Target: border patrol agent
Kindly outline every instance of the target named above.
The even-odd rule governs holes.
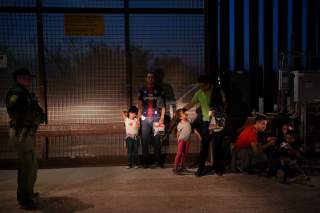
[[[10,120],[10,142],[14,143],[17,152],[18,162],[18,173],[17,200],[23,209],[33,210],[37,208],[33,199],[39,195],[33,191],[34,186],[37,176],[38,165],[35,153],[36,131],[40,123],[44,122],[44,113],[42,109],[39,105],[33,93],[31,93],[32,79],[33,76],[27,68],[19,68],[13,74],[15,85],[7,91],[6,100],[6,105]]]

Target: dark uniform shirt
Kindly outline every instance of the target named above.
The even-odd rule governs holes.
[[[6,103],[7,111],[11,120],[11,126],[17,128],[17,129],[26,127],[31,128],[37,128],[38,125],[43,122],[44,118],[43,111],[39,105],[34,95],[30,94],[29,91],[24,88],[21,85],[17,84],[9,90],[6,96]]]

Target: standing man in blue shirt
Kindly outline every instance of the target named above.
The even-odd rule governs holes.
[[[161,156],[161,146],[160,135],[156,132],[154,127],[158,127],[163,125],[164,121],[165,109],[165,94],[162,88],[155,84],[155,72],[147,72],[145,79],[146,81],[146,86],[142,87],[139,92],[138,97],[138,110],[139,108],[138,116],[138,120],[142,119],[141,120],[142,145],[143,159],[143,165],[146,169],[149,165],[149,146],[152,140],[153,141],[154,149],[155,163],[157,167],[162,167]]]

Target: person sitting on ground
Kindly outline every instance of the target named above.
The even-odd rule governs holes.
[[[299,179],[304,180],[309,180],[309,179],[306,175],[301,167],[302,159],[302,155],[301,142],[298,138],[294,130],[290,130],[285,134],[284,139],[285,140],[281,142],[279,149],[280,162],[281,168],[283,172],[283,182],[291,182],[295,181]]]
[[[267,158],[264,152],[270,147],[274,145],[277,139],[273,137],[267,137],[265,144],[261,145],[258,142],[258,133],[266,130],[267,123],[267,119],[265,115],[258,114],[255,119],[255,124],[245,127],[240,134],[236,140],[235,145],[235,152],[237,160],[237,167],[241,172],[245,171],[249,171],[260,164],[267,164]]]
[[[128,156],[128,164],[127,168],[138,168],[138,137],[139,123],[137,122],[137,118],[138,108],[134,106],[131,106],[128,111],[129,112],[123,111],[122,113],[122,117],[125,125],[126,133],[126,139],[125,137]]]
[[[288,123],[285,123],[281,125],[280,131],[277,137],[277,139],[279,143],[279,144],[285,140],[285,135],[286,135],[288,131],[293,130],[294,130],[293,126],[292,125]]]

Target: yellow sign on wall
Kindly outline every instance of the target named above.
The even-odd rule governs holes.
[[[65,35],[72,36],[100,36],[104,35],[104,17],[103,15],[99,15],[75,14],[65,14],[64,17],[64,31]]]

